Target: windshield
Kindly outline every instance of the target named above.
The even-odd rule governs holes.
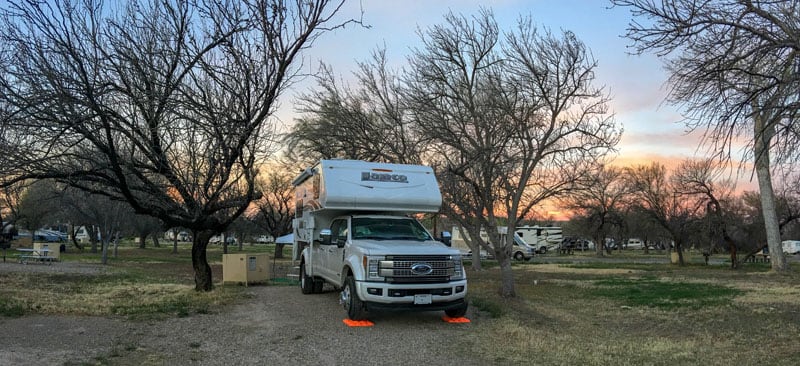
[[[431,240],[430,236],[424,228],[415,220],[407,218],[352,218],[353,239],[399,240],[418,240],[420,241]]]

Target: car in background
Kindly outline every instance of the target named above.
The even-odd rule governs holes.
[[[562,240],[560,248],[562,250],[578,250],[582,251],[589,250],[594,250],[595,246],[594,242],[588,239],[581,238],[575,237],[567,237]]]
[[[67,235],[58,231],[52,230],[47,230],[41,229],[35,231],[33,235],[33,241],[40,242],[65,242],[67,239]]]
[[[261,235],[256,238],[256,243],[270,243],[273,241],[271,237],[272,236],[265,235]]]
[[[193,241],[191,236],[188,232],[184,231],[182,231],[178,233],[177,237],[178,241],[185,242]]]
[[[630,238],[626,243],[625,249],[644,249],[644,242],[641,240],[637,238]]]
[[[216,244],[218,244],[222,243],[222,235],[215,235],[209,239],[209,243]],[[236,238],[233,236],[226,236],[224,241],[228,244],[236,244],[237,242]]]

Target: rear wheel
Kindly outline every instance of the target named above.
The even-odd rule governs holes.
[[[324,281],[321,279],[317,279],[313,281],[313,292],[316,293],[321,293],[323,289]]]
[[[445,310],[445,314],[449,317],[454,318],[459,318],[465,316],[468,308],[468,305],[465,301],[463,304],[457,307],[452,308]]]
[[[300,280],[301,292],[304,294],[309,294],[313,293],[315,284],[313,278],[307,275],[305,268],[305,263],[301,263],[300,268]]]
[[[524,260],[524,254],[521,252],[516,252],[514,255],[514,259],[518,261],[520,261]]]
[[[359,298],[356,289],[355,282],[352,276],[347,276],[344,286],[341,293],[341,301],[343,306],[347,313],[348,318],[352,320],[363,320],[365,316],[365,311],[363,303]]]
[[[542,254],[546,254],[547,251],[547,247],[543,247],[545,246],[539,248],[539,253]]]

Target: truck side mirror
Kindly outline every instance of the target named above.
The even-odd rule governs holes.
[[[346,241],[346,237],[342,236],[343,237],[337,237],[336,242],[337,249],[338,248],[342,248],[345,246],[347,239]]]
[[[329,229],[322,229],[320,232],[320,236],[322,244],[325,245],[330,245],[331,243],[331,230]]]

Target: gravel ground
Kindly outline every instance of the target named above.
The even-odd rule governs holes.
[[[338,292],[331,290],[317,295],[302,295],[296,286],[252,286],[247,289],[248,298],[242,304],[230,307],[216,314],[203,314],[160,321],[140,322],[111,317],[30,316],[19,318],[0,318],[0,365],[51,365],[99,363],[119,365],[247,365],[255,364],[290,365],[433,364],[485,365],[491,362],[469,354],[464,335],[473,330],[478,319],[469,324],[449,324],[440,320],[444,312],[402,313],[378,313],[370,316],[376,325],[369,327],[350,328],[343,323],[344,311],[338,304]],[[52,265],[22,265],[15,263],[0,263],[0,271],[59,271],[91,274],[104,271],[101,266],[75,263],[59,263]],[[471,310],[467,317],[477,318]]]

